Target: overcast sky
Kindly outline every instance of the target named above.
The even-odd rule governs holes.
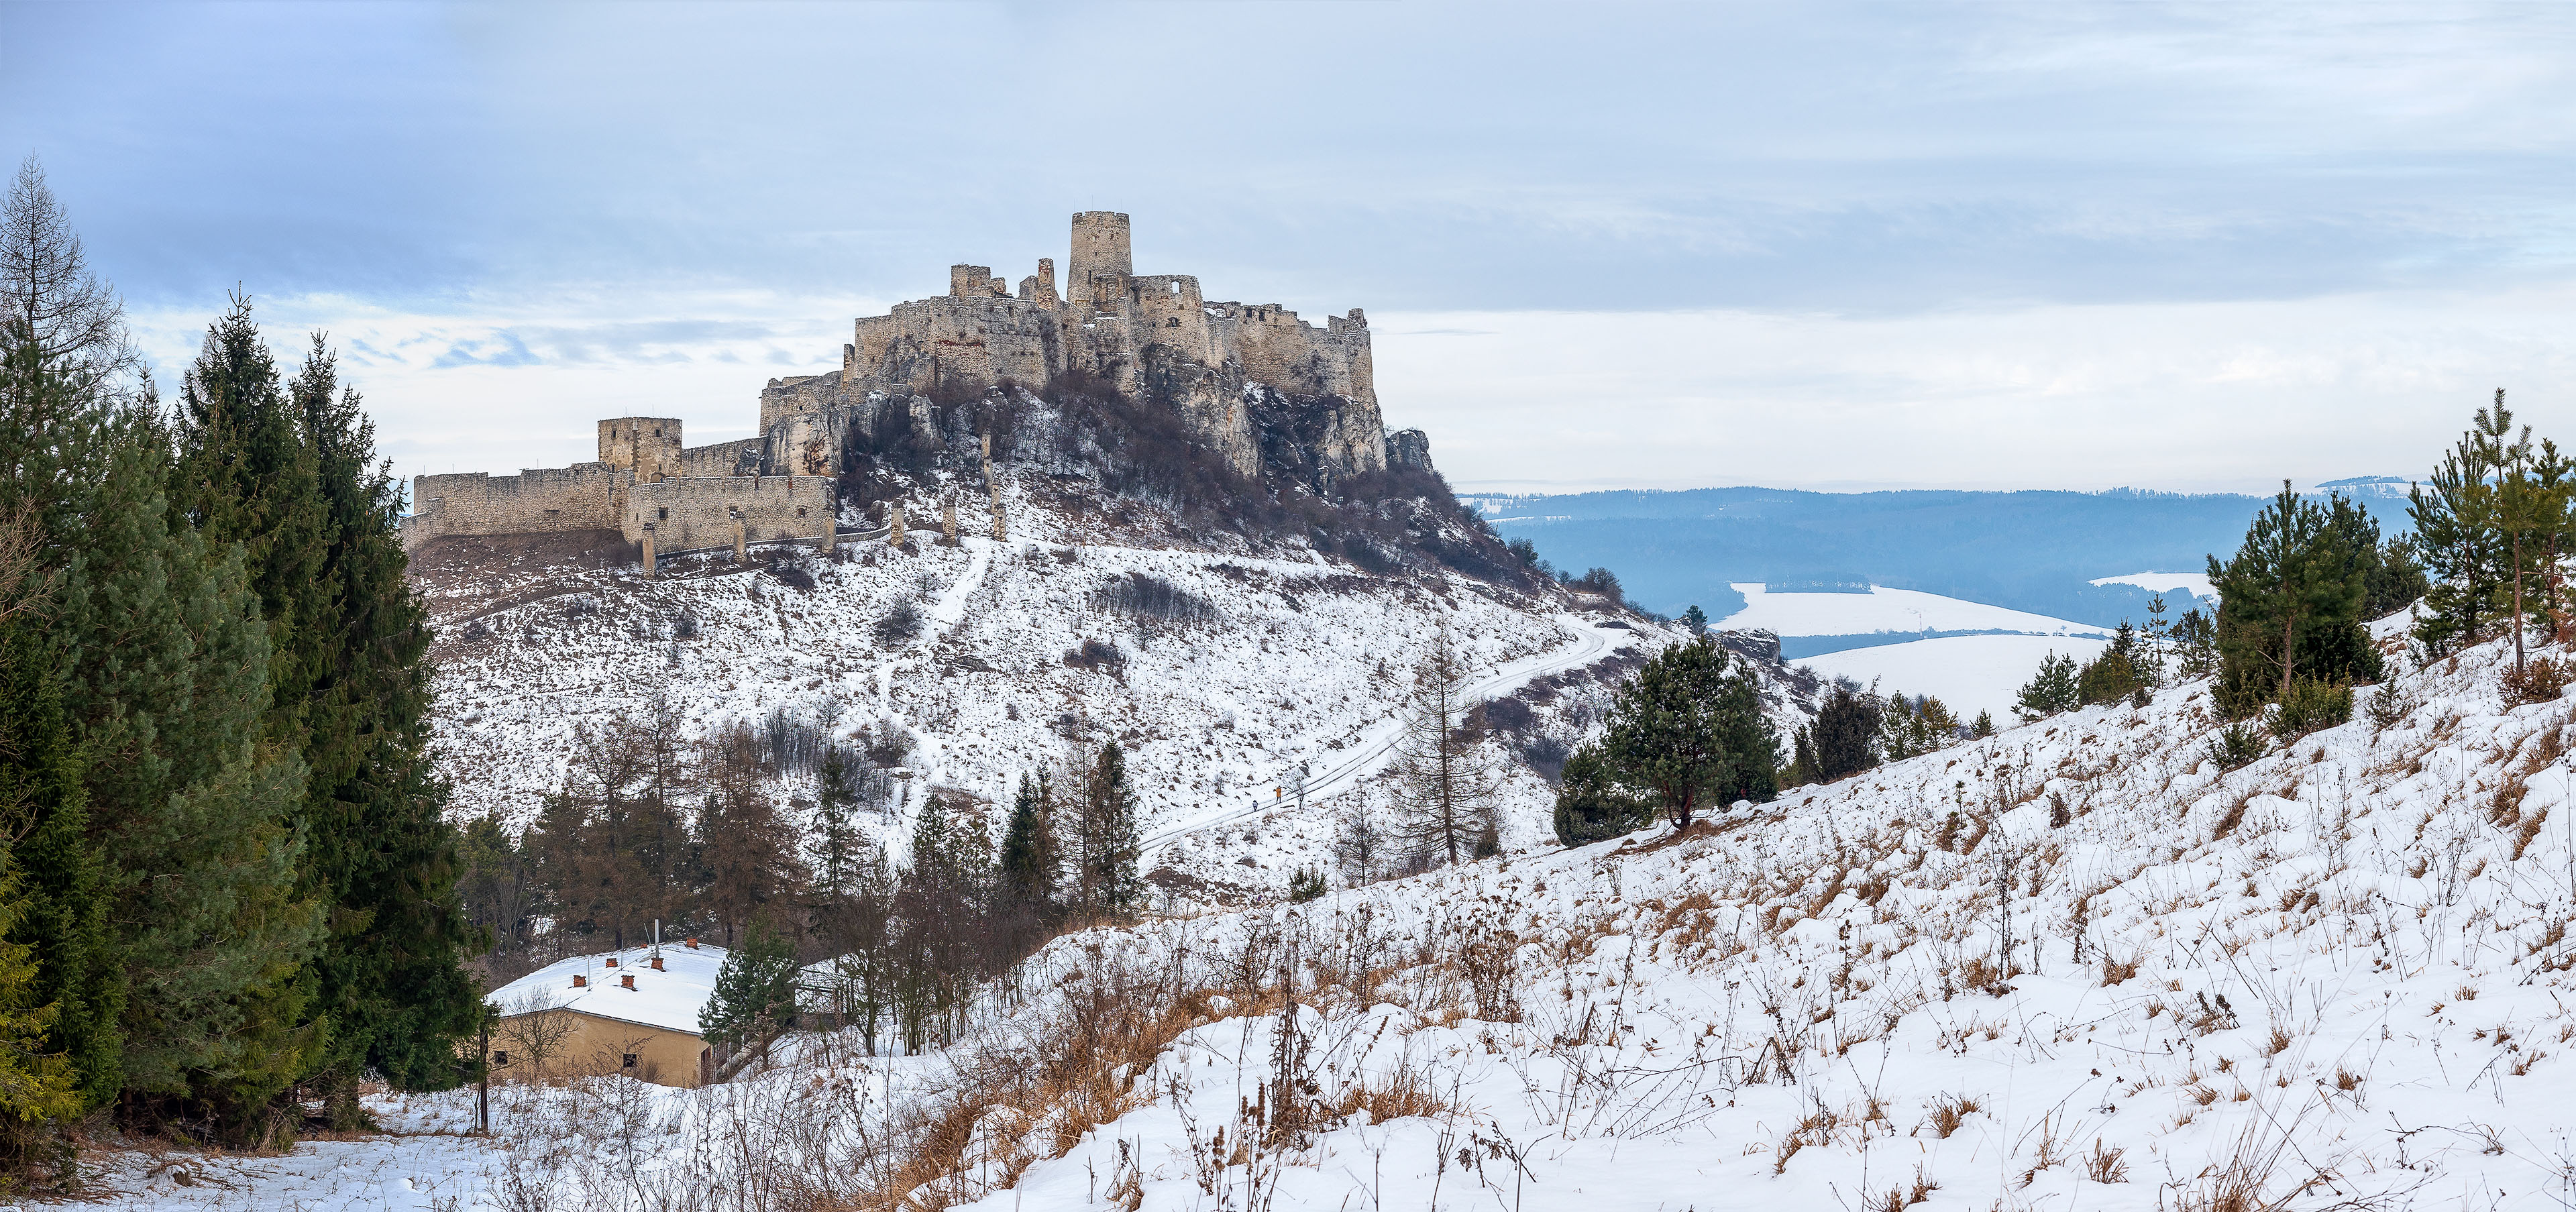
[[[1067,215],[1088,208],[1131,212],[1139,271],[1196,273],[1211,297],[1371,315],[1386,420],[1430,431],[1434,459],[1462,489],[1771,485],[2245,489],[2363,474],[2417,474],[2497,385],[2545,432],[2576,440],[2576,6],[2002,4],[1553,6],[1391,4],[187,5],[0,3],[0,153],[36,156],[128,304],[168,386],[232,286],[250,291],[281,348],[327,328],[402,471],[508,470],[588,459],[598,416],[680,415],[694,443],[749,435],[766,377],[834,369],[852,316],[944,290],[950,262],[982,262],[1012,281],[1065,252]]]

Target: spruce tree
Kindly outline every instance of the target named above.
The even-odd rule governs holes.
[[[1833,693],[1821,704],[1813,729],[1818,782],[1833,782],[1876,766],[1881,758],[1877,745],[1879,704],[1875,696],[1859,693],[1847,685],[1837,685]]]
[[[160,1108],[217,1121],[240,1139],[262,1135],[263,1107],[307,1068],[323,1037],[303,1014],[310,992],[300,976],[321,928],[326,905],[296,885],[300,845],[291,820],[305,788],[305,769],[292,750],[267,736],[271,644],[237,544],[209,544],[167,504],[167,447],[146,413],[121,418],[50,625],[67,660],[66,703],[89,761],[84,768],[92,837],[107,862],[109,930],[129,991],[121,1018],[127,1107],[147,1118]]]
[[[1125,914],[1142,902],[1143,889],[1137,868],[1142,852],[1135,813],[1136,799],[1127,777],[1123,753],[1114,739],[1104,743],[1086,774],[1082,788],[1078,877],[1087,907],[1111,914]]]
[[[1051,821],[1051,795],[1045,773],[1022,776],[999,851],[998,865],[1003,895],[1019,907],[1042,916],[1052,911],[1055,892],[1057,856]]]
[[[118,1024],[125,992],[107,930],[106,876],[88,831],[87,795],[63,697],[57,656],[43,644],[34,619],[0,621],[0,815],[23,832],[8,854],[16,869],[17,916],[8,929],[8,942],[31,948],[32,978],[24,987],[24,1004],[48,1006],[50,1016],[39,1053],[66,1061],[79,1112],[101,1106],[114,1097],[123,1080]]]
[[[300,638],[308,684],[301,748],[311,775],[302,817],[308,838],[308,869],[335,907],[333,930],[317,963],[320,1007],[331,1016],[330,1091],[342,1126],[355,1126],[354,1078],[368,1068],[407,1089],[445,1089],[460,1080],[455,1048],[479,1023],[480,997],[461,960],[490,944],[476,938],[457,895],[457,834],[443,817],[449,791],[430,763],[427,608],[407,580],[407,560],[398,532],[400,486],[374,452],[372,425],[356,392],[339,385],[335,358],[317,333],[287,397],[323,509],[317,534],[327,539],[303,609],[321,633]]]

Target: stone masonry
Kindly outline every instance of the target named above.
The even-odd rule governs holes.
[[[1245,476],[1259,476],[1265,464],[1295,467],[1314,487],[1395,465],[1429,468],[1427,442],[1418,431],[1386,434],[1375,394],[1369,329],[1359,308],[1314,327],[1281,305],[1206,301],[1194,275],[1135,275],[1126,213],[1085,212],[1073,215],[1067,272],[1060,293],[1054,259],[1043,257],[1013,292],[984,265],[952,265],[946,295],[897,304],[887,315],[857,318],[838,372],[771,380],[760,396],[760,437],[687,449],[677,418],[625,417],[598,421],[598,460],[502,477],[478,473],[418,476],[403,533],[407,548],[443,535],[615,530],[639,545],[650,523],[659,555],[732,544],[737,517],[749,542],[829,538],[836,513],[835,478],[848,466],[854,438],[891,422],[931,431],[931,395],[979,394],[1008,380],[1033,386],[1081,373],[1180,413],[1193,432]]]

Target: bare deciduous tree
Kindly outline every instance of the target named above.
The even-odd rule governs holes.
[[[0,320],[26,334],[46,363],[60,366],[76,377],[84,398],[137,367],[139,360],[127,341],[121,304],[112,288],[89,269],[82,243],[47,185],[39,163],[32,155],[20,164],[0,202],[0,295],[5,295],[6,314]]]
[[[1416,667],[1405,705],[1404,733],[1395,766],[1396,836],[1417,858],[1443,859],[1453,864],[1472,851],[1478,838],[1496,826],[1491,798],[1498,781],[1466,719],[1472,707],[1465,692],[1470,670],[1452,635],[1445,625],[1438,630]]]

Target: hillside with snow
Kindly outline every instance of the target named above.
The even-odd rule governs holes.
[[[1115,738],[1128,755],[1156,885],[1186,902],[1222,903],[1276,894],[1297,867],[1320,866],[1341,804],[1377,800],[1400,722],[1394,709],[1421,651],[1444,626],[1476,671],[1471,698],[1518,697],[1528,720],[1493,742],[1507,848],[1551,845],[1552,789],[1525,751],[1577,743],[1618,679],[1680,632],[1548,584],[1523,591],[1443,570],[1375,573],[1305,551],[1215,551],[1177,541],[1146,517],[1106,525],[1099,507],[1067,509],[1060,484],[1000,474],[1008,538],[991,539],[989,513],[973,510],[953,548],[917,527],[908,553],[878,537],[849,540],[834,560],[790,547],[678,557],[647,578],[633,562],[581,558],[539,543],[481,539],[425,552],[421,579],[440,629],[438,723],[459,816],[492,814],[517,829],[561,786],[581,732],[664,706],[690,738],[730,722],[762,723],[776,714],[885,755],[892,778],[864,824],[901,845],[905,823],[926,793],[1004,806],[1021,775],[1066,766],[1074,745]],[[1774,661],[1762,663],[1772,711],[1784,735],[1812,711],[1811,687]],[[1308,782],[1302,811],[1286,792],[1301,766]],[[903,611],[918,617],[907,635],[880,625]]]
[[[344,1145],[339,1170],[301,1159],[232,1163],[236,1189],[307,1198],[370,1191],[386,1206],[430,1207],[383,1182],[405,1163],[464,1207],[542,1188],[555,1206],[649,1207],[656,1192],[701,1191],[705,1206],[908,1206],[1210,1208],[2535,1208],[2563,1206],[2576,1165],[2563,1067],[2576,1052],[2576,851],[2566,698],[2521,704],[2501,692],[2510,648],[2493,643],[2394,679],[2350,721],[2222,770],[2206,684],[2168,688],[2150,704],[2073,712],[1882,768],[1674,836],[1663,827],[1576,851],[1546,850],[1333,893],[1320,900],[1069,935],[1030,961],[947,1050],[887,1060],[827,1032],[766,1074],[695,1093],[633,1086],[508,1093],[498,1142],[466,1173],[443,1136]],[[387,1121],[417,1132],[459,1126],[471,1099],[447,1095],[378,1100]],[[158,1207],[244,1206],[161,1186]]]

